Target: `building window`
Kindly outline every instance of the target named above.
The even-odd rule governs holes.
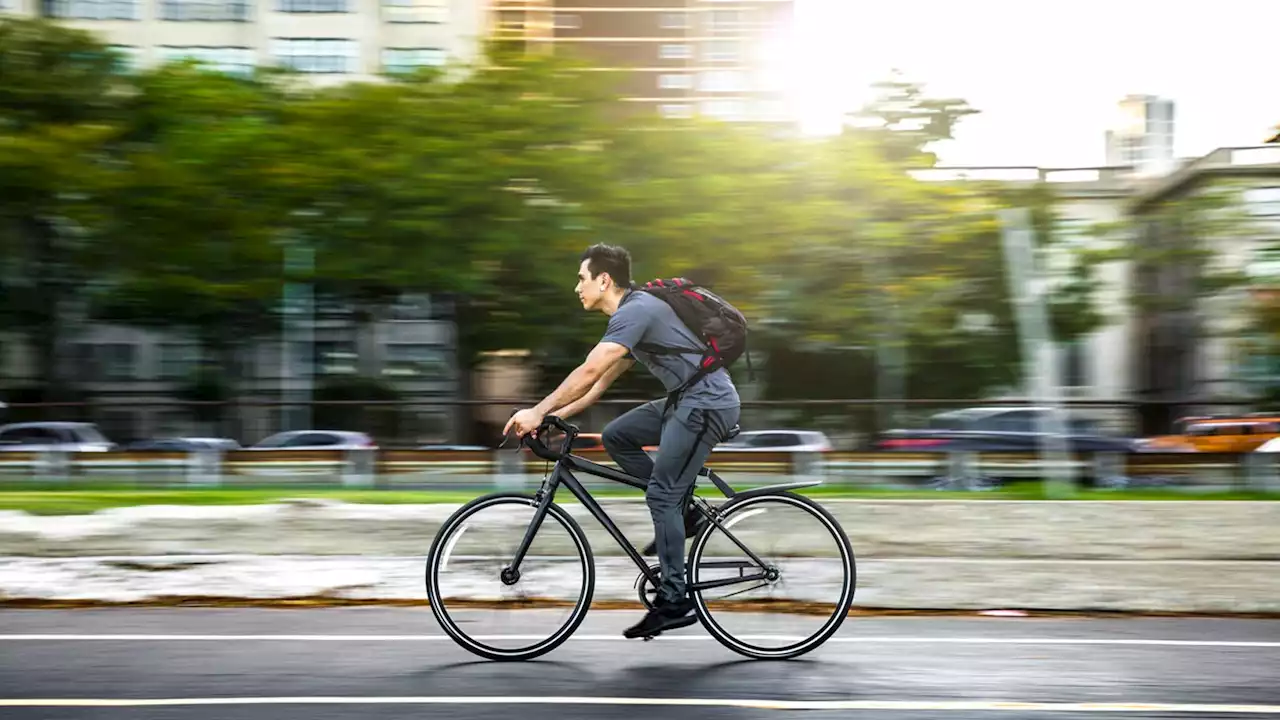
[[[200,347],[192,343],[162,343],[159,347],[160,362],[159,367],[159,378],[168,381],[179,381],[188,379],[193,375],[200,361]]]
[[[122,343],[109,343],[94,346],[93,352],[95,357],[99,378],[104,381],[129,381],[137,378],[136,365],[136,350],[134,345]]]
[[[435,345],[397,343],[386,345],[386,359],[382,374],[391,377],[425,380],[445,380],[452,375],[446,352]]]
[[[557,29],[578,29],[582,27],[581,17],[575,14],[561,13],[554,14],[554,27]]]
[[[1061,379],[1063,387],[1088,387],[1089,383],[1087,362],[1088,354],[1088,344],[1086,338],[1081,338],[1062,345]]]
[[[685,74],[661,74],[659,78],[658,84],[661,89],[690,89],[693,85],[693,79],[691,75]]]
[[[664,44],[660,46],[659,55],[661,59],[675,60],[678,59],[688,59],[692,57],[692,50],[690,46],[685,44]]]
[[[78,20],[136,20],[139,16],[139,6],[136,0],[43,0],[43,15],[48,18]]]
[[[705,92],[741,92],[746,90],[746,80],[744,74],[738,71],[726,70],[715,70],[701,73],[700,89]]]
[[[712,10],[707,16],[708,30],[713,32],[722,31],[734,31],[746,28],[745,14],[742,10],[732,9]]]
[[[703,101],[700,112],[707,117],[729,121],[742,119],[746,113],[746,105],[742,100],[719,100]]]
[[[277,0],[276,11],[284,13],[349,13],[348,0]]]
[[[682,103],[673,103],[671,104],[661,104],[659,110],[661,115],[666,118],[675,119],[690,118],[693,114],[693,109],[691,105]]]
[[[676,12],[671,13],[660,13],[660,26],[664,29],[684,29],[688,27],[688,17],[686,13]]]
[[[275,57],[281,66],[305,73],[329,74],[338,74],[354,72],[356,66],[357,46],[355,41],[344,39],[307,39],[301,38],[279,39],[275,39]]]
[[[385,48],[383,52],[382,62],[384,70],[389,73],[410,73],[422,67],[439,66],[445,63],[446,57],[443,50],[436,48]]]
[[[448,18],[448,0],[383,0],[383,13],[386,21],[396,23],[445,23]]]
[[[358,361],[358,356],[354,342],[346,341],[323,341],[314,343],[313,374],[317,376],[353,376],[359,372]]]
[[[142,53],[141,49],[135,46],[119,45],[110,45],[109,49],[118,55],[117,70],[124,73],[132,72],[137,70],[141,67]]]
[[[163,46],[159,49],[162,62],[181,61],[187,59],[194,60],[220,72],[245,75],[250,74],[254,71],[256,58],[253,50],[245,47],[168,46],[167,46]]]
[[[1245,190],[1243,195],[1246,208],[1249,214],[1259,217],[1280,217],[1280,187],[1260,187]]]
[[[208,21],[245,22],[250,20],[250,4],[245,0],[162,0],[160,4],[160,19],[164,21]]]
[[[728,40],[714,40],[706,43],[703,53],[704,59],[709,62],[717,62],[736,63],[741,62],[741,45],[738,41]]]

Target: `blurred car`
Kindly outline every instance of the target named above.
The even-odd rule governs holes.
[[[1014,406],[1010,407],[980,407],[937,413],[930,418],[929,427],[922,429],[897,429],[884,432],[875,444],[875,449],[889,451],[942,452],[956,450],[982,452],[1036,452],[1046,435],[1040,429],[1040,420],[1050,412],[1050,408]],[[1063,437],[1069,449],[1076,452],[1127,452],[1134,449],[1134,440],[1104,435],[1093,421],[1069,417],[1065,420],[1066,432]]]
[[[94,424],[75,422],[30,422],[10,424],[0,427],[0,451],[38,452],[48,450],[61,450],[69,452],[107,452],[115,449],[116,445],[107,439]]]
[[[1280,417],[1272,413],[1257,413],[1248,415],[1181,418],[1175,425],[1175,434],[1152,437],[1135,442],[1135,450],[1150,453],[1192,452],[1235,453],[1257,451],[1263,446],[1280,437]]]
[[[129,451],[150,452],[193,452],[201,450],[233,450],[240,449],[240,444],[236,440],[225,438],[179,437],[160,438],[137,441],[129,444],[124,448]]]
[[[492,449],[486,446],[478,445],[460,445],[438,444],[429,444],[417,447],[416,450],[433,451],[488,451]]]
[[[834,448],[824,433],[817,431],[779,429],[775,430],[754,431],[742,432],[728,441],[717,445],[712,451],[724,451],[741,452],[745,451],[766,452],[829,452]]]
[[[347,450],[374,449],[378,447],[371,436],[360,432],[317,430],[284,431],[268,437],[245,449],[255,451],[288,450]]]

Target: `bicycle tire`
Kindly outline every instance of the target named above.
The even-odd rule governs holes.
[[[595,576],[594,557],[587,537],[579,525],[565,510],[553,503],[548,507],[547,519],[554,518],[567,530],[576,545],[585,580],[579,599],[567,621],[546,639],[525,647],[510,649],[497,648],[478,641],[462,630],[438,600],[439,566],[443,549],[454,531],[469,517],[487,508],[503,504],[537,505],[533,494],[509,492],[486,495],[467,503],[448,518],[437,533],[430,550],[426,564],[426,592],[434,615],[444,631],[458,644],[470,652],[494,661],[521,661],[533,659],[553,650],[566,641],[581,624],[590,606],[594,594]]]
[[[856,589],[856,560],[850,541],[837,520],[823,507],[812,499],[789,492],[780,492],[728,502],[717,517],[722,525],[731,521],[735,514],[748,511],[754,506],[772,502],[781,502],[811,513],[828,529],[835,540],[844,569],[844,579],[836,610],[829,619],[817,632],[794,644],[774,650],[765,650],[737,639],[716,621],[700,591],[691,592],[700,622],[714,638],[727,648],[747,657],[758,659],[786,659],[798,657],[819,647],[837,631],[847,617]],[[698,569],[709,538],[720,529],[709,523],[694,540],[688,556],[688,582],[691,588],[698,582]]]

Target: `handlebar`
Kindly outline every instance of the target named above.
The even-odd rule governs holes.
[[[556,416],[550,415],[544,417],[536,432],[540,436],[547,430],[554,427],[565,433],[566,439],[563,448],[558,452],[547,447],[540,438],[534,437],[532,433],[522,438],[521,442],[533,452],[536,456],[552,462],[559,461],[569,450],[569,445],[579,432],[577,427]]]

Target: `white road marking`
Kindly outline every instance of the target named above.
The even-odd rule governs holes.
[[[275,634],[0,634],[0,641],[33,642],[58,641],[189,642],[220,641],[236,641],[367,642],[416,642],[453,641],[446,635],[353,635]],[[1026,645],[1093,645],[1249,648],[1280,648],[1280,641],[1236,641],[1116,638],[949,637],[842,636],[828,639],[826,643]],[[473,636],[477,641],[536,641],[544,639],[545,635],[504,634]],[[569,641],[615,642],[635,642],[620,635],[573,635]],[[737,636],[744,641],[794,641],[804,639],[800,636],[754,634]],[[665,635],[662,641],[711,642],[714,638],[704,635]]]
[[[400,697],[357,696],[347,697],[302,696],[295,697],[145,698],[22,698],[0,699],[0,707],[135,707],[160,706],[296,705],[553,705],[725,707],[782,710],[859,710],[971,712],[978,711],[1168,713],[1219,715],[1226,714],[1280,714],[1280,705],[1198,704],[1091,702],[947,701],[840,700],[824,701],[739,698],[730,699],[680,698],[578,697],[571,696],[555,697],[412,696]]]

